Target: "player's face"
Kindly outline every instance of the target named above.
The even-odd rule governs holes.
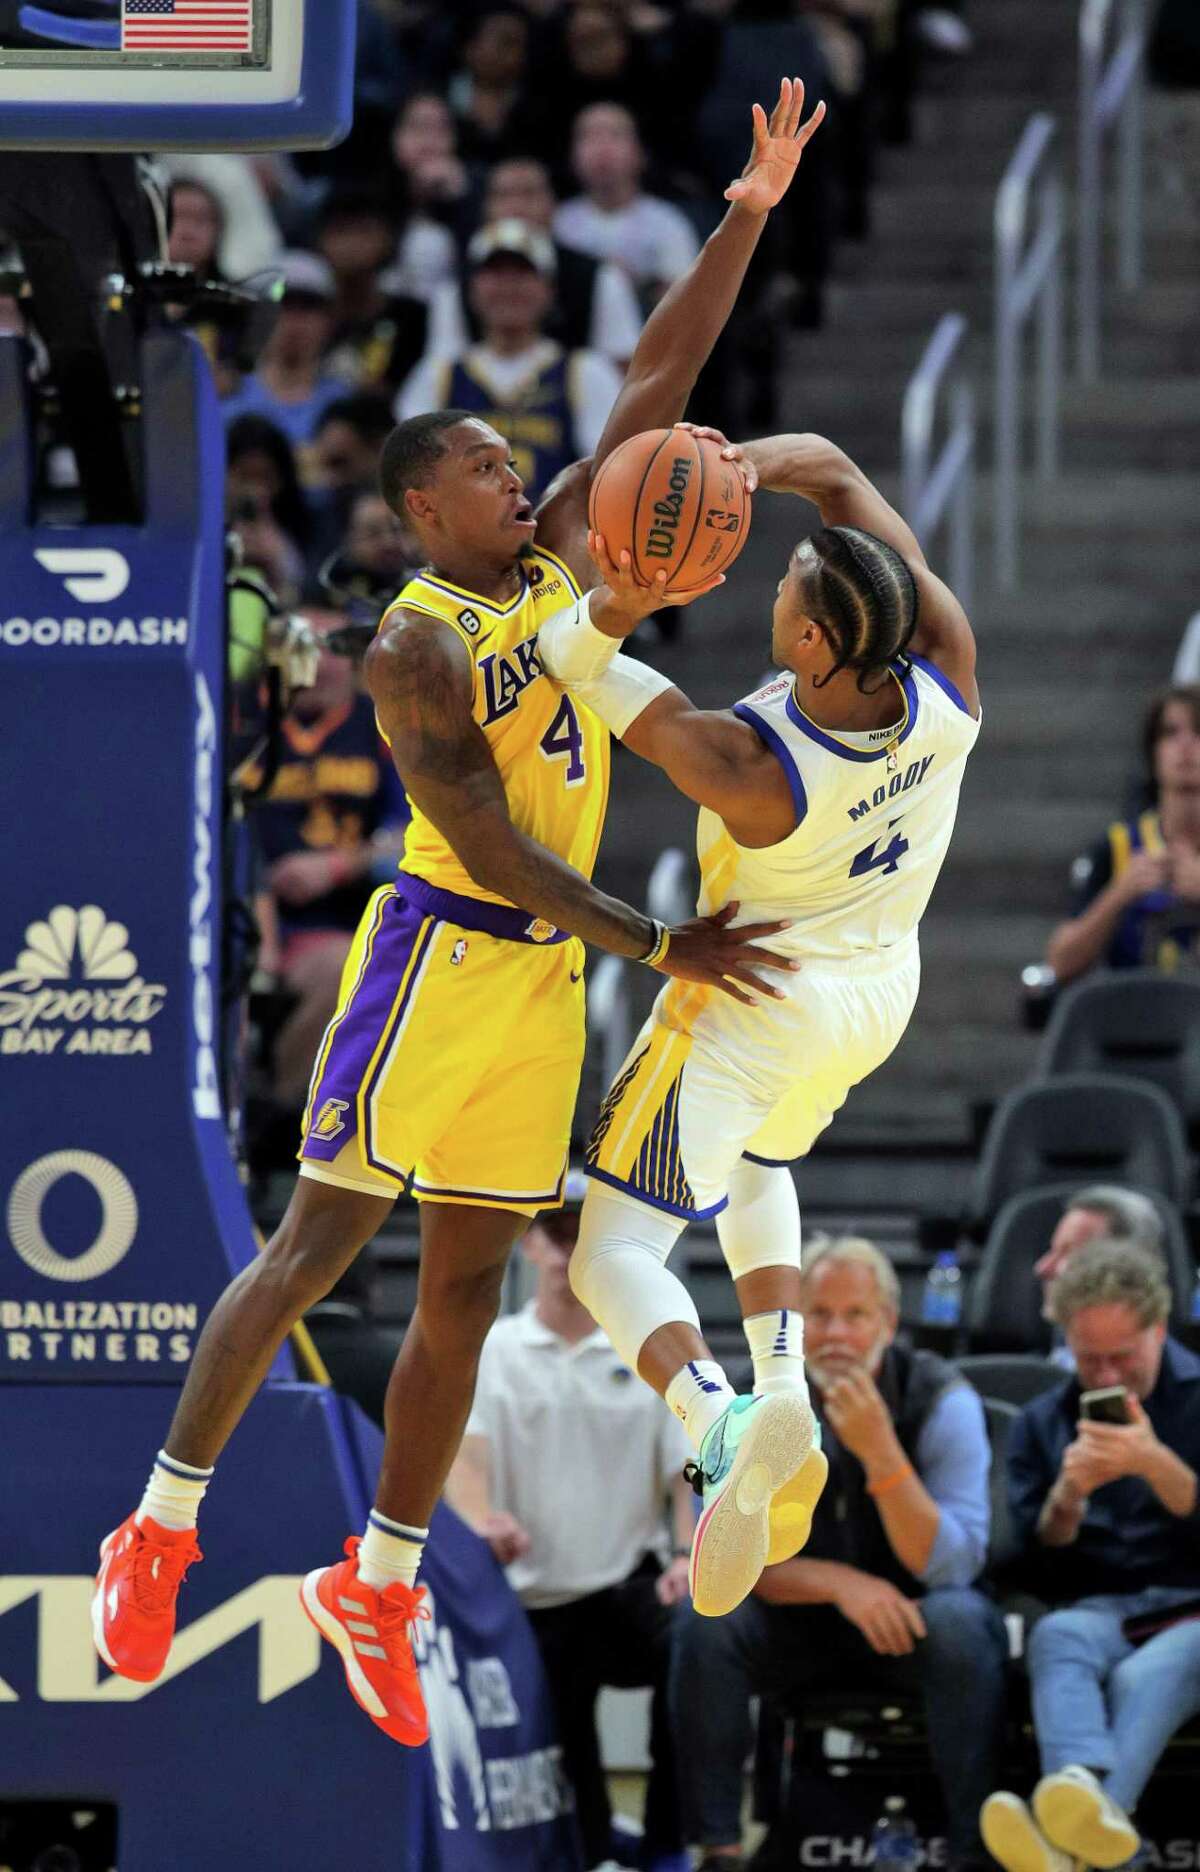
[[[516,557],[533,538],[537,526],[520,477],[514,469],[508,444],[489,424],[473,419],[447,432],[445,449],[427,491],[434,510],[426,517],[435,539],[473,554],[501,560]]]
[[[1164,707],[1154,754],[1155,777],[1160,788],[1200,788],[1200,733],[1190,704],[1182,699],[1168,702]]]
[[[853,1368],[864,1369],[874,1376],[896,1329],[896,1317],[884,1304],[872,1268],[859,1262],[828,1260],[819,1262],[804,1283],[802,1302],[806,1365],[823,1390]]]

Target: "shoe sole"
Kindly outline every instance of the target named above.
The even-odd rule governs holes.
[[[1056,1872],[1055,1861],[1025,1802],[1012,1794],[1001,1793],[991,1796],[983,1805],[980,1815],[980,1830],[989,1854],[1008,1872]]]
[[[95,1648],[102,1659],[115,1674],[136,1682],[149,1683],[157,1681],[166,1663],[153,1672],[138,1671],[118,1664],[105,1641],[104,1622],[105,1571],[110,1548],[118,1530],[102,1540],[100,1548],[100,1567],[91,1603],[91,1621]]]
[[[770,1501],[805,1463],[810,1453],[815,1425],[811,1409],[802,1396],[786,1393],[768,1398],[739,1444],[725,1485],[700,1517],[693,1542],[690,1581],[694,1609],[704,1617],[723,1616],[741,1603],[755,1585],[766,1562],[770,1541]]]
[[[1137,1851],[1141,1843],[1139,1834],[1130,1824],[1123,1825],[1105,1819],[1106,1801],[1094,1791],[1071,1781],[1058,1781],[1051,1777],[1050,1785],[1040,1784],[1033,1797],[1033,1806],[1038,1825],[1052,1843],[1065,1853],[1105,1872],[1121,1865]]]
[[[813,1513],[827,1482],[829,1467],[827,1459],[819,1448],[813,1447],[796,1473],[772,1498],[769,1514],[769,1545],[765,1565],[771,1566],[792,1558],[804,1548],[811,1534]]]
[[[341,1658],[349,1691],[359,1706],[381,1728],[393,1719],[356,1658],[351,1637],[340,1623],[326,1608],[319,1596],[318,1585],[326,1569],[310,1571],[301,1584],[300,1597],[304,1611],[320,1634],[334,1646]],[[385,1728],[385,1733],[403,1745],[418,1746],[427,1739],[427,1733],[404,1738]]]

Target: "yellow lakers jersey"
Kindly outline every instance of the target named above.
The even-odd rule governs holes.
[[[566,565],[555,555],[535,546],[533,556],[520,562],[521,590],[507,605],[500,605],[423,570],[395,598],[380,626],[399,608],[437,617],[455,629],[472,657],[474,677],[473,712],[489,743],[505,789],[512,822],[589,878],[594,865],[607,802],[609,767],[608,727],[544,673],[536,651],[540,624],[580,596],[580,589]],[[506,901],[473,881],[448,843],[414,803],[401,869],[439,888],[499,904]]]

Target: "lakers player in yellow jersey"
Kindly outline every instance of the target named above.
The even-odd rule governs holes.
[[[195,1517],[215,1462],[293,1324],[329,1290],[409,1185],[421,1201],[422,1259],[416,1310],[387,1393],[384,1457],[369,1528],[338,1565],[319,1568],[303,1582],[304,1609],[341,1655],[351,1693],[385,1734],[418,1744],[428,1732],[407,1626],[421,1608],[415,1581],[425,1531],[467,1420],[481,1343],[496,1311],[510,1245],[531,1214],[558,1201],[583,1046],[583,941],[743,998],[775,959],[750,942],[783,926],[774,922],[727,928],[730,911],[669,932],[589,884],[607,789],[607,732],[542,672],[536,634],[596,582],[587,557],[587,490],[594,468],[627,437],[676,419],[729,313],[769,211],[784,195],[824,107],[803,123],[803,86],[785,79],[771,120],[755,105],[753,150],[720,227],[649,318],[594,459],[563,471],[533,515],[503,438],[477,418],[446,411],[401,424],[386,444],[381,476],[384,497],[420,539],[429,563],[392,606],[368,657],[368,685],[415,812],[400,876],[373,897],[347,964],[339,1006],[316,1059],[295,1194],[260,1260],[231,1283],[204,1327],[175,1415],[139,1508],[104,1541],[92,1616],[96,1644],[113,1670],[149,1682],[163,1670],[173,1634],[178,1583],[198,1553]],[[624,634],[627,622],[609,617],[608,635]],[[603,634],[602,614],[577,620]]]

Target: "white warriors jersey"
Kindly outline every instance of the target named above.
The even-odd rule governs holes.
[[[798,708],[790,675],[774,681],[736,705],[733,713],[753,727],[782,764],[792,790],[798,824],[783,841],[757,850],[736,844],[715,811],[701,808],[697,838],[702,880],[699,911],[706,915],[732,899],[740,902],[739,922],[791,918],[792,928],[770,939],[770,948],[799,956],[832,958],[885,953],[910,943],[929,900],[951,838],[966,759],[980,730],[954,685],[929,661],[913,655],[891,666],[900,716],[894,727],[842,736],[815,724]]]

